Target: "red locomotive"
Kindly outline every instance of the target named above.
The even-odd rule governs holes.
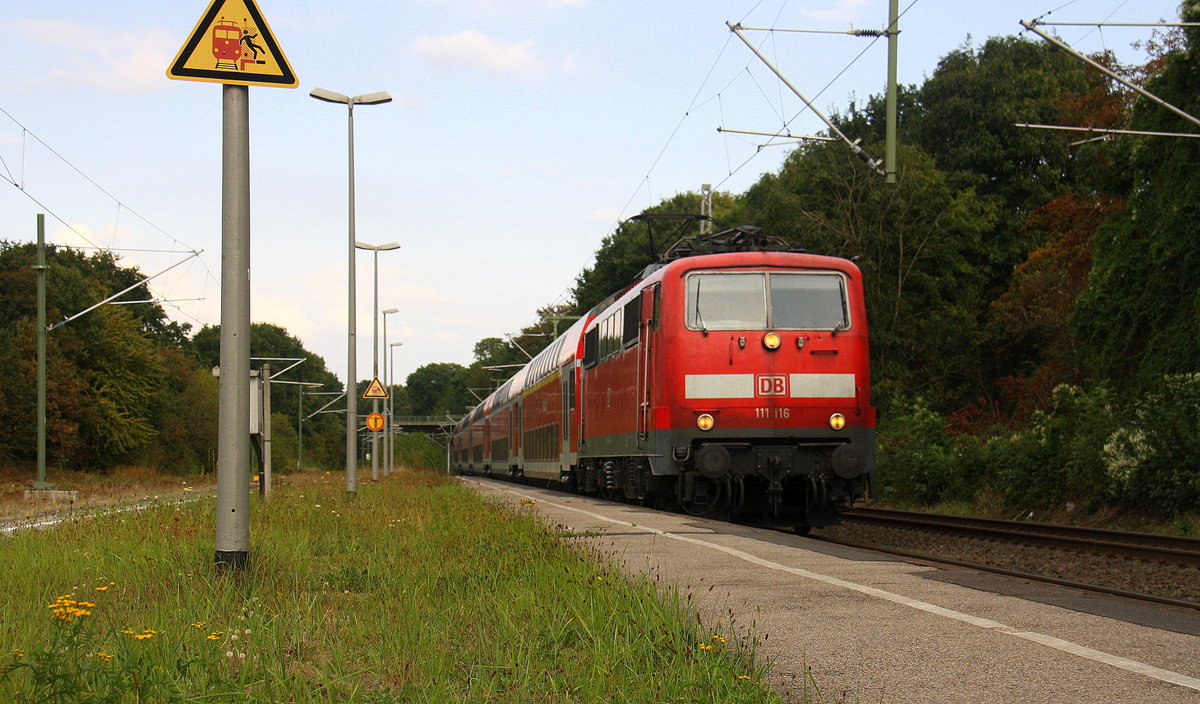
[[[874,491],[874,409],[871,404],[866,315],[860,271],[851,261],[795,251],[749,226],[699,238],[683,239],[626,290],[595,307],[465,417],[454,430],[453,457],[456,470],[565,484],[572,490],[763,525],[791,526],[800,531],[838,523],[836,509]]]

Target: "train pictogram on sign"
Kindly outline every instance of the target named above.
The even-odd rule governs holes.
[[[247,20],[243,19],[242,24],[228,20],[222,19],[213,26],[211,31],[212,53],[216,61],[214,68],[244,71],[249,64],[265,65],[267,61],[257,58],[260,52],[265,54],[265,50],[253,42],[260,34],[252,28]]]
[[[388,399],[388,394],[384,387],[376,376],[368,386],[362,397],[364,399]]]

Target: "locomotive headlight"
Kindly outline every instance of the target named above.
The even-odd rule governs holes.
[[[829,417],[829,426],[834,430],[840,430],[844,428],[846,423],[846,420],[844,415],[840,413],[835,413]]]
[[[763,338],[763,346],[770,350],[774,350],[780,347],[782,340],[781,336],[775,332],[767,332]]]
[[[696,422],[699,429],[703,431],[709,431],[714,427],[715,421],[712,415],[707,413],[705,413],[698,416]]]

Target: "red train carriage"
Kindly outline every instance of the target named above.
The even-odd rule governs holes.
[[[875,481],[873,454],[875,416],[870,397],[866,317],[859,269],[847,260],[795,252],[750,228],[738,228],[700,241],[685,241],[627,291],[593,310],[522,370],[522,384],[509,387],[508,394],[520,393],[513,422],[522,429],[523,454],[509,458],[511,475],[561,481],[580,491],[680,507],[692,513],[804,528],[837,523],[836,508],[868,494]],[[471,433],[491,407],[485,402],[459,428]],[[478,469],[473,456],[458,468]]]

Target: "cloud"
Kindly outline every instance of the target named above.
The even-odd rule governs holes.
[[[163,75],[164,68],[171,62],[179,41],[164,28],[153,26],[144,28],[119,30],[81,25],[51,20],[27,19],[6,23],[8,33],[27,43],[58,49],[59,64],[47,67],[43,75],[25,80],[26,87],[86,86],[111,94],[141,94],[166,90],[169,86]],[[9,45],[10,51],[18,50]]]
[[[494,75],[508,75],[526,79],[541,78],[556,70],[574,70],[573,60],[567,59],[556,65],[542,59],[534,52],[532,40],[516,44],[505,43],[473,30],[465,30],[457,34],[419,38],[408,48],[411,53],[430,62],[444,66],[481,71]]]

